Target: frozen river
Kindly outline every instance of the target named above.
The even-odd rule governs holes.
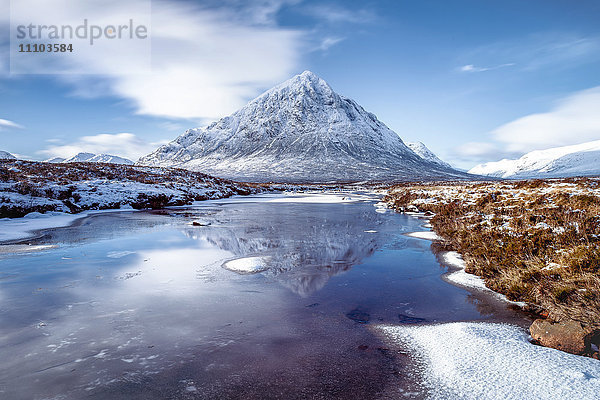
[[[116,212],[84,217],[70,226],[48,230],[24,243],[49,246],[32,251],[0,254],[0,399],[145,399],[310,398],[314,399],[425,398],[433,391],[423,383],[423,367],[414,356],[414,347],[389,340],[379,327],[444,327],[460,321],[509,322],[516,326],[525,326],[529,320],[492,296],[453,286],[440,278],[447,271],[430,248],[430,241],[403,235],[409,232],[424,231],[422,219],[384,211],[371,194],[342,194],[293,196],[273,195],[204,202],[192,207],[149,212]],[[441,330],[439,342],[447,340]]]

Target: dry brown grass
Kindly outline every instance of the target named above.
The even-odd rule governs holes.
[[[570,179],[566,180],[445,184],[391,187],[385,201],[399,212],[410,206],[416,206],[422,211],[429,211],[435,214],[431,221],[436,233],[444,239],[446,246],[460,252],[466,261],[467,271],[483,278],[489,288],[504,294],[511,300],[527,302],[532,310],[556,320],[574,319],[588,326],[600,327],[600,194],[599,181],[595,179]]]

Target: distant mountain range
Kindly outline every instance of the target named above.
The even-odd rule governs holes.
[[[58,157],[52,158],[44,161],[51,163],[62,163],[81,162],[85,162],[108,163],[115,164],[134,165],[133,161],[122,157],[111,155],[105,154],[101,154],[97,155],[92,153],[81,152],[73,156],[66,159]]]
[[[554,178],[578,176],[600,176],[600,140],[580,144],[533,151],[515,160],[504,159],[500,161],[481,164],[471,169],[468,173],[501,178]]]
[[[399,136],[354,101],[338,94],[323,80],[310,71],[305,71],[261,95],[236,112],[204,128],[192,129],[138,161],[142,165],[177,167],[203,172],[216,176],[245,181],[315,182],[416,180],[425,179],[468,179],[470,175],[454,169],[440,160],[421,143],[410,149]]]

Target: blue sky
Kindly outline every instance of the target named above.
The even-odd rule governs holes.
[[[0,19],[0,125],[0,149],[33,159],[70,155],[76,151],[108,152],[135,158],[182,133],[185,129],[202,125],[230,113],[267,88],[307,69],[323,77],[338,93],[351,97],[408,141],[420,140],[445,160],[466,169],[480,162],[518,156],[527,151],[600,139],[600,1],[519,0],[419,1],[317,1],[285,0],[231,1],[152,1],[152,74],[64,75],[11,74],[8,67],[9,18]],[[8,7],[8,0],[0,0],[0,7]]]

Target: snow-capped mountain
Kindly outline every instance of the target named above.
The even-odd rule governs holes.
[[[88,161],[96,155],[92,153],[82,152],[81,152],[77,154],[62,161],[62,162],[66,163],[77,162],[84,162]]]
[[[139,160],[139,164],[146,165],[180,167],[203,172],[216,176],[246,181],[311,182],[379,180],[410,180],[432,178],[455,178],[469,175],[421,158],[405,145],[399,136],[354,101],[339,95],[324,81],[311,72],[305,71],[259,96],[231,115],[211,124],[205,128],[190,129],[173,141]]]
[[[100,155],[96,155],[88,160],[86,161],[88,162],[109,163],[116,164],[133,165],[134,163],[132,160],[125,158],[117,156],[105,154],[98,154]]]
[[[0,149],[0,159],[16,159],[16,157],[10,153],[9,153],[5,151],[1,151]]]
[[[64,159],[66,158],[58,157],[54,157],[49,159],[43,161],[43,162],[52,163],[60,163],[66,160]]]
[[[60,162],[64,163],[79,162],[86,162],[109,163],[115,164],[134,165],[133,161],[122,157],[111,155],[106,154],[102,154],[96,155],[92,153],[80,152],[74,156],[60,161],[48,161],[51,162]]]
[[[516,160],[505,159],[500,161],[481,164],[471,169],[468,173],[505,178],[540,178],[582,176],[600,176],[600,140],[581,144],[534,151],[528,153]]]
[[[421,142],[406,142],[406,145],[418,155],[425,160],[435,163],[447,168],[452,168],[452,166],[446,162],[442,160]]]

